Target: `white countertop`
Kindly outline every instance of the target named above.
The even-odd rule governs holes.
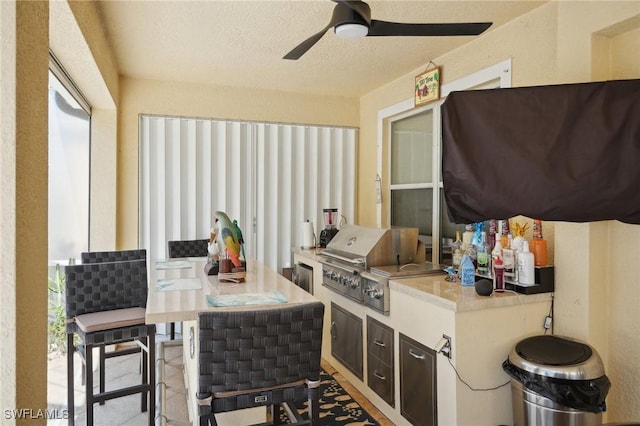
[[[207,301],[207,296],[259,294],[270,294],[278,290],[287,300],[287,304],[307,303],[319,300],[257,260],[249,259],[247,263],[247,271],[245,282],[241,283],[220,282],[217,275],[206,275],[204,269],[206,258],[190,258],[188,259],[167,259],[170,269],[157,269],[157,267],[166,267],[168,264],[150,264],[148,283],[149,287],[145,319],[147,323],[163,323],[196,320],[198,312],[213,310],[227,310],[266,309],[280,307],[282,303],[272,304],[235,306],[225,307],[210,307]],[[156,289],[159,283],[162,290]]]
[[[429,276],[397,279],[389,282],[391,290],[400,292],[456,312],[460,312],[503,307],[521,304],[542,302],[551,300],[551,293],[543,293],[527,295],[508,290],[501,293],[494,292],[489,296],[481,296],[476,293],[474,286],[463,286],[458,282],[450,282],[445,280],[446,274]]]
[[[292,253],[300,255],[308,258],[314,261],[318,261],[317,256],[317,255],[321,254],[324,249],[319,247],[317,248],[306,249],[301,247],[293,247],[292,249]]]

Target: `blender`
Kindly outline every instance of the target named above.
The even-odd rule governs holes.
[[[337,208],[325,208],[323,212],[325,228],[320,232],[319,243],[319,247],[326,247],[331,240],[339,231],[336,227],[336,225],[338,218],[337,214],[338,210]]]

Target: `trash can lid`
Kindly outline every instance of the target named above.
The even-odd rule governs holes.
[[[604,366],[597,352],[587,344],[571,338],[549,335],[541,335],[525,339],[516,344],[510,354],[508,359],[511,364],[523,370],[543,376],[557,378],[573,380],[590,380],[598,378],[604,375]]]

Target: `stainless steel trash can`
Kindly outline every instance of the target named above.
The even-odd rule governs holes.
[[[512,378],[511,382],[514,426],[600,426],[602,422],[602,412],[606,410],[605,399],[610,387],[610,382],[605,374],[602,360],[594,349],[587,344],[571,338],[549,335],[529,337],[517,343],[503,364],[503,369]]]

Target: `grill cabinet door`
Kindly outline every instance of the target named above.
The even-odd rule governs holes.
[[[353,373],[357,377],[362,380],[363,378],[363,347],[362,343],[363,329],[362,319],[354,315],[332,302],[331,305],[331,354]]]
[[[436,365],[436,352],[400,332],[399,336],[400,348],[400,394],[401,414],[415,426],[437,426]]]

